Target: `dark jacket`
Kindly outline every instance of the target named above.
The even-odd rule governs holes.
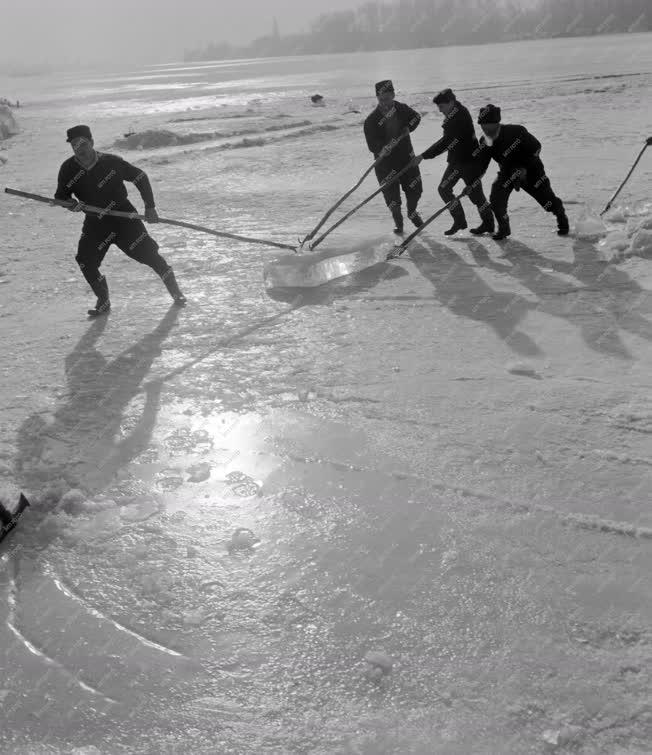
[[[389,113],[384,114],[377,108],[367,117],[364,123],[364,132],[368,147],[377,159],[383,147],[398,139],[406,128],[411,132],[417,128],[421,120],[421,116],[406,104],[395,101]],[[377,166],[381,173],[403,168],[415,155],[410,137],[406,136],[397,143],[388,157],[384,158]]]
[[[71,199],[73,194],[80,201],[89,205],[109,209],[134,211],[135,209],[128,199],[128,195],[124,180],[135,184],[142,197],[146,208],[155,207],[152,189],[147,175],[141,170],[116,155],[97,152],[98,159],[94,166],[86,171],[73,155],[63,163],[59,171],[57,188],[55,198],[65,200]]]
[[[456,101],[455,106],[449,115],[445,116],[442,126],[444,133],[443,137],[422,153],[425,159],[432,159],[448,151],[447,162],[457,164],[466,164],[474,162],[474,155],[478,148],[478,141],[476,137],[473,120],[467,108],[460,103]]]
[[[484,136],[479,140],[478,159],[482,172],[485,172],[492,158],[499,164],[501,172],[511,173],[523,167],[530,173],[544,173],[543,165],[539,157],[541,146],[540,142],[521,125],[514,125],[506,124],[501,126],[498,137],[490,147],[487,143]]]

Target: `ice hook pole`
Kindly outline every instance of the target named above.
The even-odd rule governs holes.
[[[220,237],[294,251],[297,251],[295,246],[272,241],[242,236],[225,232],[220,232],[198,225],[182,221],[163,218],[159,218],[159,223],[187,228]],[[6,187],[5,193],[62,207],[70,207],[74,200],[61,200],[17,190]],[[98,207],[82,204],[82,211],[86,213],[108,216],[123,217],[132,219],[146,220],[145,216],[136,213],[103,209]]]
[[[409,134],[409,130],[405,129],[401,135],[390,143],[386,153],[380,155],[368,169],[363,174],[354,186],[350,189],[333,205],[330,208],[307,236],[301,241],[300,248],[308,241],[310,241],[333,213],[348,197],[355,192],[371,172],[394,148],[399,142]]]
[[[634,163],[623,181],[615,193],[611,198],[599,216],[603,215],[611,208],[612,204],[629,179],[641,158],[642,158],[643,154],[647,148],[652,145],[652,136],[647,138],[645,144],[638,155]]]
[[[328,229],[309,246],[312,251],[333,231],[343,223],[362,207],[389,186],[396,182],[406,171],[413,167],[413,163],[411,161],[401,170],[383,183],[378,190],[375,191],[356,206]]]
[[[462,192],[424,221],[424,223],[411,234],[399,245],[398,245],[387,255],[386,260],[394,259],[401,256],[411,241],[429,225],[433,221],[448,209],[452,208],[455,203],[459,203],[462,197],[468,194],[472,187],[466,187]]]

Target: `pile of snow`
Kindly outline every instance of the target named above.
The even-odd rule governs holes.
[[[308,119],[289,123],[267,125],[263,127],[254,127],[229,131],[216,131],[194,132],[182,134],[166,129],[152,129],[130,133],[123,138],[115,140],[113,147],[120,149],[153,149],[172,146],[191,145],[221,139],[252,135],[256,144],[265,144],[260,135],[267,133],[307,127],[314,125]],[[247,142],[247,138],[242,141]]]
[[[12,113],[9,107],[0,104],[0,141],[18,133],[18,128]]]
[[[575,236],[582,239],[593,240],[600,239],[598,246],[601,259],[610,262],[620,261],[629,257],[636,256],[652,259],[652,201],[640,201],[633,204],[616,207],[611,209],[601,217],[590,208],[586,207],[579,217],[575,225]]]
[[[172,131],[164,129],[152,129],[134,133],[127,136],[123,139],[118,139],[114,144],[115,147],[126,149],[150,149],[178,145],[180,142],[179,135]]]

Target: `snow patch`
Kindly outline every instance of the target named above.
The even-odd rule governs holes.
[[[626,404],[615,407],[612,412],[612,418],[617,425],[623,428],[639,432],[652,434],[652,406],[643,404]]]
[[[13,135],[17,134],[19,130],[10,108],[0,104],[0,141],[8,138]]]
[[[120,149],[155,149],[165,147],[196,144],[219,139],[253,136],[258,138],[253,140],[245,138],[243,142],[265,143],[261,135],[266,133],[295,128],[304,128],[312,125],[310,120],[302,120],[291,123],[277,124],[269,126],[228,131],[221,131],[193,132],[182,134],[166,129],[150,129],[139,132],[135,132],[115,141],[113,146]]]

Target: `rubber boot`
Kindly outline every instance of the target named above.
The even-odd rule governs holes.
[[[498,223],[498,228],[497,232],[492,235],[492,238],[497,241],[503,240],[504,239],[511,235],[511,231],[510,224],[508,220],[503,221]]]
[[[187,302],[186,298],[181,291],[176,280],[174,273],[171,267],[161,275],[161,277],[167,289],[174,301],[179,306],[184,306]]]
[[[455,205],[453,205],[450,211],[454,221],[452,226],[444,232],[444,235],[451,236],[458,232],[458,231],[466,229],[468,227],[464,211],[458,199]]]
[[[562,202],[559,200],[555,204],[553,211],[557,220],[558,227],[557,234],[563,236],[568,235],[569,231],[569,222]]]
[[[484,210],[480,210],[481,224],[474,228],[470,229],[470,232],[474,235],[481,235],[485,233],[494,233],[495,227],[493,212],[489,208]]]
[[[404,228],[404,223],[402,213],[400,209],[393,209],[392,212],[392,216],[394,220],[395,226],[393,230],[395,234],[399,235],[403,234]]]
[[[94,309],[89,309],[88,312],[89,316],[98,316],[108,314],[111,308],[108,285],[105,276],[101,276],[91,284],[91,288],[97,297],[97,301]]]
[[[419,213],[415,211],[409,217],[411,221],[417,229],[423,226],[424,222],[422,218]]]

